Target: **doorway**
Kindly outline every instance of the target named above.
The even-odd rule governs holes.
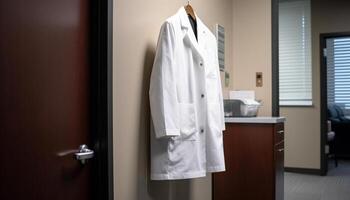
[[[335,162],[335,167],[337,167],[339,158],[347,158],[350,154],[349,148],[350,138],[347,133],[350,127],[349,109],[350,105],[350,42],[350,32],[346,32],[342,33],[320,34],[321,74],[321,153],[322,171],[323,175],[327,175],[329,168],[329,157],[332,156]]]
[[[64,0],[8,1],[0,0],[0,133],[1,137],[0,144],[0,199],[57,200],[91,200],[95,199],[108,200],[113,199],[112,147],[111,70],[111,43],[112,1]]]

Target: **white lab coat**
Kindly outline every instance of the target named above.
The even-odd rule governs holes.
[[[225,170],[222,132],[225,128],[221,82],[218,62],[216,38],[197,16],[197,22],[198,42],[197,42],[185,9],[181,8],[175,15],[167,19],[161,29],[152,73],[149,93],[152,119],[151,130],[151,180],[158,180],[186,179],[206,176],[206,172],[216,172]]]

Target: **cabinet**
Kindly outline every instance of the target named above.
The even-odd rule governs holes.
[[[284,122],[268,123],[244,123],[238,122],[236,123],[226,123],[226,130],[224,133],[224,149],[225,155],[226,171],[221,173],[217,173],[213,175],[213,200],[283,200],[284,196]]]

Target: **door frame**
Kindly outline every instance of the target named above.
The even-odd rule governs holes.
[[[281,116],[280,115],[279,94],[279,0],[271,0],[271,20],[272,28],[271,26],[272,42],[272,98],[272,116],[277,117]]]
[[[320,88],[321,100],[320,98],[321,106],[321,116],[320,120],[321,132],[321,142],[320,146],[321,166],[321,175],[325,176],[328,172],[328,161],[327,156],[325,150],[325,146],[327,142],[327,114],[328,116],[327,109],[328,102],[327,95],[327,62],[326,57],[323,56],[323,49],[326,48],[326,40],[332,38],[346,37],[350,37],[350,32],[336,32],[334,33],[324,33],[320,34],[320,48],[319,52],[320,58]]]
[[[91,124],[92,144],[96,154],[94,162],[92,162],[93,172],[93,192],[94,196],[93,199],[100,200],[114,200],[113,171],[113,123],[112,118],[113,114],[112,83],[112,71],[113,59],[112,55],[113,43],[112,37],[113,31],[113,0],[101,0],[99,1],[91,1],[90,12],[91,12],[90,19],[91,26],[90,33],[90,54],[91,72],[90,70],[91,78],[90,84],[91,94],[91,107],[92,111]]]

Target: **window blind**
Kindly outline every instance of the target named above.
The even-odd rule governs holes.
[[[312,85],[311,62],[311,15],[310,0],[284,0],[279,3],[279,77],[280,105],[296,105],[306,105],[304,106],[312,105]]]
[[[346,109],[350,109],[350,37],[345,37],[343,38],[327,39],[327,48],[325,53],[327,57],[327,83],[328,103],[333,103],[340,104],[344,105]]]

